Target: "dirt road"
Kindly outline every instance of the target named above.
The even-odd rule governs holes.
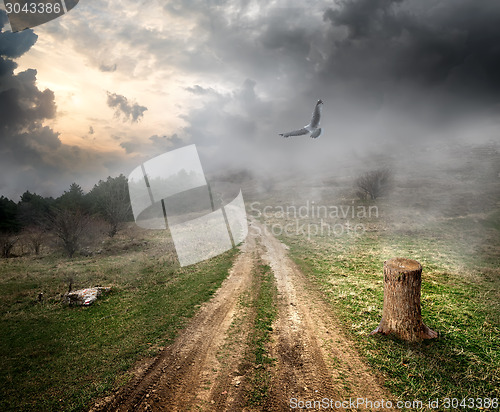
[[[95,406],[94,410],[139,411],[149,410],[180,411],[200,410],[213,411],[284,411],[299,409],[300,402],[330,400],[331,404],[344,401],[346,407],[349,399],[363,398],[373,401],[387,400],[392,398],[381,385],[381,380],[372,373],[359,357],[349,341],[342,333],[330,306],[325,302],[287,255],[287,248],[256,222],[251,222],[249,235],[229,275],[212,299],[204,305],[172,344],[164,349],[154,361],[137,374],[135,379],[111,398]],[[271,376],[267,398],[262,405],[249,406],[247,398],[251,389],[253,368],[248,356],[248,336],[253,327],[253,308],[251,302],[255,295],[254,291],[256,267],[263,262],[270,266],[275,276],[278,292],[278,316],[273,327],[272,338],[268,348],[269,355],[277,360],[269,369]]]

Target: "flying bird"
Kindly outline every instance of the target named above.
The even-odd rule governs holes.
[[[279,135],[287,138],[291,136],[296,136],[305,135],[311,133],[310,138],[317,138],[322,134],[322,130],[319,126],[321,114],[323,103],[321,99],[316,103],[313,113],[312,118],[309,124],[305,126],[301,129],[285,133],[280,133]]]

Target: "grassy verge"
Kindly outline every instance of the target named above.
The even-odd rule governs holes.
[[[480,238],[473,233],[479,226],[466,219],[455,219],[429,229],[413,230],[409,232],[372,232],[334,237],[287,237],[282,240],[290,246],[292,256],[302,269],[321,289],[325,297],[332,305],[361,352],[375,368],[385,375],[388,387],[402,400],[420,400],[452,398],[499,398],[500,378],[500,269],[498,222],[490,219],[484,222],[491,230]],[[423,264],[422,311],[424,323],[441,334],[439,338],[421,343],[409,344],[390,337],[370,336],[370,332],[377,326],[382,314],[383,295],[382,262],[394,256],[402,256],[418,260]]]
[[[269,342],[272,329],[272,324],[277,314],[276,303],[277,295],[277,291],[273,274],[271,268],[266,265],[259,265],[258,269],[259,285],[257,296],[255,302],[255,309],[256,313],[253,328],[250,339],[251,357],[254,368],[253,375],[251,379],[252,388],[248,396],[248,400],[251,405],[262,405],[267,398],[271,377],[270,365],[272,365],[274,359],[268,356],[267,343]]]
[[[177,332],[196,311],[199,305],[211,297],[227,275],[236,252],[232,251],[196,265],[182,268],[165,258],[160,245],[152,251],[146,242],[159,242],[159,239],[149,239],[136,248],[127,248],[94,258],[77,257],[71,260],[49,255],[38,258],[25,258],[2,260],[0,268],[0,410],[60,410],[69,411],[86,410],[96,398],[130,379],[129,370],[138,359],[155,356],[159,348],[170,342]],[[73,289],[95,285],[113,286],[113,292],[90,307],[68,307],[61,303],[60,295],[66,291],[69,277],[74,281]],[[39,303],[36,298],[39,292],[44,292],[44,299]]]

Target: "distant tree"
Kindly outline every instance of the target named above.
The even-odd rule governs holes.
[[[108,236],[113,237],[118,231],[121,223],[128,221],[133,220],[128,188],[128,184],[127,179],[123,174],[115,178],[108,177],[106,181],[100,180],[88,194],[88,198],[92,205],[92,210],[100,214],[104,220],[108,223],[109,227]]]
[[[56,209],[52,211],[51,224],[53,232],[59,239],[64,250],[70,258],[74,256],[75,252],[79,250],[81,242],[85,234],[85,231],[91,220],[90,216],[79,209],[74,210],[68,209]]]
[[[356,180],[356,185],[358,189],[357,195],[362,199],[366,199],[368,197],[371,199],[375,199],[387,193],[391,185],[392,177],[392,172],[388,169],[379,169],[364,174]]]
[[[41,247],[45,241],[47,237],[46,231],[39,226],[32,226],[25,229],[24,233],[28,244],[32,250],[36,255],[39,255]]]
[[[46,227],[47,225],[51,207],[54,203],[54,199],[50,198],[45,198],[37,194],[26,191],[21,197],[21,201],[18,203],[19,219],[23,227]]]
[[[10,233],[19,231],[21,227],[21,223],[18,218],[18,208],[15,202],[1,195],[0,200],[0,232],[6,233]]]
[[[18,241],[18,237],[8,233],[0,233],[0,246],[1,250],[0,250],[2,258],[7,258],[11,257],[11,252],[14,246],[17,242]]]
[[[83,212],[88,212],[90,208],[88,200],[85,196],[84,192],[80,185],[73,183],[70,186],[69,190],[64,192],[60,197],[56,199],[55,204],[60,209],[65,209],[75,211],[79,210]]]

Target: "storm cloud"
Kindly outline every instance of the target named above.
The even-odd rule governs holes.
[[[53,92],[48,89],[41,91],[36,84],[36,70],[30,69],[14,74],[17,64],[11,58],[18,57],[28,50],[37,41],[37,37],[30,29],[18,34],[0,31],[0,156],[13,158],[22,163],[38,162],[46,151],[53,150],[61,145],[58,134],[50,128],[42,125],[45,120],[54,118],[56,111]]]
[[[488,0],[479,6],[473,0],[445,1],[415,0],[347,0],[334,3],[325,1],[298,3],[291,7],[286,2],[264,3],[243,1],[193,2],[171,1],[164,8],[170,15],[196,23],[195,28],[183,42],[184,48],[168,51],[151,41],[150,52],[158,62],[169,66],[174,62],[182,71],[206,80],[185,88],[193,95],[193,106],[181,117],[188,125],[178,135],[205,148],[216,165],[223,161],[258,169],[273,163],[277,169],[311,167],[324,163],[330,165],[347,153],[361,156],[386,147],[404,147],[411,143],[425,146],[462,138],[473,133],[477,140],[492,138],[485,131],[494,127],[500,96],[500,50],[497,44],[500,33],[500,3]],[[278,140],[278,132],[307,125],[313,105],[319,97],[325,101],[323,120],[324,134],[318,143],[304,139]]]
[[[45,195],[59,195],[63,187],[67,187],[73,181],[79,180],[83,172],[88,172],[92,179],[105,174],[106,164],[117,162],[116,156],[112,154],[103,155],[91,150],[84,150],[72,145],[67,145],[61,142],[59,132],[46,125],[47,121],[55,119],[57,115],[54,92],[49,89],[40,90],[37,84],[37,69],[28,69],[15,73],[18,63],[14,60],[30,50],[39,37],[30,29],[17,33],[3,32],[3,23],[0,27],[0,163],[2,167],[2,178],[0,182],[0,192],[17,200],[17,196],[27,190]],[[0,21],[5,22],[5,14],[0,10]]]
[[[356,0],[339,2],[340,8],[326,10],[323,17],[333,28],[340,27],[347,29],[347,35],[341,38],[332,35],[332,45],[321,72],[321,79],[338,79],[334,84],[344,83],[350,85],[346,89],[380,104],[407,109],[426,110],[429,116],[436,109],[440,113],[431,120],[449,121],[465,114],[475,114],[493,109],[500,101],[500,51],[498,47],[500,10],[500,3],[488,0],[480,3],[468,0],[450,1]]]
[[[91,121],[95,131],[92,137],[98,145],[104,134],[128,162],[153,156],[183,144],[196,143],[205,165],[215,168],[228,166],[245,167],[272,175],[286,168],[314,173],[321,166],[334,167],[347,158],[361,159],[372,154],[412,146],[423,148],[436,144],[447,146],[458,140],[478,141],[498,138],[498,113],[500,94],[500,49],[497,44],[500,37],[500,3],[495,0],[474,1],[470,0],[370,0],[306,1],[200,0],[139,3],[127,0],[112,14],[108,13],[110,0],[95,0],[91,5],[83,3],[64,21],[41,27],[47,40],[77,52],[82,59],[71,67],[91,67],[101,89],[96,91],[103,104],[113,109],[119,121],[111,122],[103,112],[90,114],[85,121],[84,135]],[[52,92],[36,88],[36,72],[27,71],[14,75],[16,58],[26,52],[36,40],[36,35],[27,29],[21,37],[4,37],[0,43],[3,102],[2,127],[13,128],[31,123],[34,139],[20,147],[32,156],[55,147],[63,134],[48,130],[41,133],[44,122],[57,116]],[[322,121],[323,135],[314,141],[306,138],[281,139],[279,133],[308,124],[315,101],[324,100]],[[103,157],[88,155],[89,162],[103,162]],[[5,87],[6,81],[19,83],[13,90]],[[100,163],[88,166],[105,170],[107,166]],[[67,148],[62,143],[56,152]],[[81,149],[78,156],[89,154]],[[129,97],[137,95],[138,103]],[[17,128],[17,134],[28,132]],[[75,79],[84,76],[76,72]]]

